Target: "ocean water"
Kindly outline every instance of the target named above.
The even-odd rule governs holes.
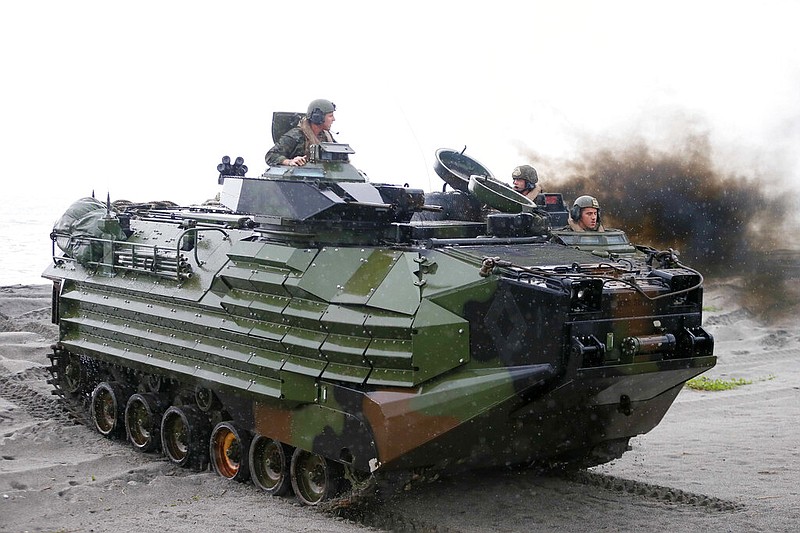
[[[7,286],[19,284],[46,284],[50,282],[40,276],[52,259],[53,254],[51,241],[49,236],[56,221],[76,198],[68,199],[42,195],[37,198],[11,195],[0,208],[0,246],[2,250],[0,257],[0,286]]]

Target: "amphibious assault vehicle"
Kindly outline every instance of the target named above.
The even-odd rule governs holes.
[[[84,409],[92,426],[105,436],[126,439],[140,452],[161,450],[174,464],[213,469],[226,478],[251,482],[271,495],[293,492],[304,504],[315,505],[349,486],[360,487],[394,473],[533,464],[585,467],[612,460],[626,451],[630,437],[648,432],[658,424],[687,380],[714,366],[713,338],[701,327],[702,277],[668,251],[620,261],[552,242],[552,228],[563,214],[560,209],[533,209],[498,184],[481,164],[454,149],[437,151],[437,174],[466,184],[452,194],[483,213],[484,221],[442,218],[453,198],[434,206],[420,189],[371,182],[348,161],[353,150],[346,144],[319,144],[304,167],[276,167],[253,179],[222,164],[220,205],[186,208],[169,205],[130,204],[117,212],[107,203],[85,198],[65,213],[52,234],[54,261],[42,275],[53,282],[53,319],[61,331],[51,357],[52,383],[73,408]]]

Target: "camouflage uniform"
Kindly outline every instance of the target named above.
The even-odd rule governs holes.
[[[328,131],[322,130],[314,142],[308,142],[315,138],[307,118],[303,117],[297,126],[291,129],[281,136],[276,144],[269,150],[265,156],[267,165],[272,166],[279,165],[286,159],[291,159],[298,156],[309,156],[309,145],[321,142],[335,142],[333,137]]]

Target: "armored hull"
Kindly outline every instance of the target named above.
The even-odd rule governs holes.
[[[653,254],[647,260],[619,262],[556,243],[523,213],[494,214],[495,221],[412,220],[415,213],[431,209],[420,190],[368,182],[328,147],[330,155],[299,169],[272,169],[259,179],[225,176],[221,199],[226,208],[164,209],[132,205],[122,215],[98,207],[94,235],[63,224],[51,236],[64,250],[43,275],[53,281],[53,320],[61,326],[51,365],[57,390],[76,408],[87,410],[91,422],[103,435],[126,438],[140,451],[161,450],[174,463],[204,468],[209,462],[224,477],[252,482],[272,495],[294,491],[302,502],[315,505],[345,487],[391,472],[536,463],[587,466],[614,459],[625,451],[629,437],[648,432],[662,419],[684,382],[714,365],[713,340],[701,327],[702,277],[669,254]]]

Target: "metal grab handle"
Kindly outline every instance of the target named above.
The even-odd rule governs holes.
[[[220,228],[212,227],[193,227],[186,229],[178,236],[176,247],[176,253],[180,255],[182,243],[185,236],[192,232],[207,231],[220,231],[224,236],[224,240],[230,240],[230,237],[227,232]],[[199,266],[205,263],[199,260],[197,253],[197,238],[193,247],[195,263]]]

